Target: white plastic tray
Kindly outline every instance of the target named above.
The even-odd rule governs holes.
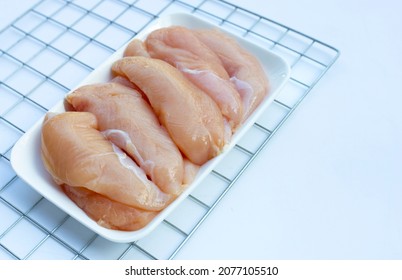
[[[130,242],[135,241],[147,235],[154,229],[189,195],[226,155],[242,136],[255,122],[260,115],[273,101],[290,76],[290,68],[284,59],[273,53],[235,35],[231,34],[247,49],[257,57],[263,65],[270,83],[270,93],[255,111],[234,135],[231,142],[223,153],[208,162],[201,167],[194,181],[181,195],[159,214],[145,227],[136,231],[123,231],[107,229],[99,225],[85,214],[79,207],[64,194],[60,187],[56,185],[43,166],[40,153],[40,135],[43,118],[38,121],[34,126],[21,137],[12,150],[11,163],[17,175],[43,196],[71,216],[106,239],[117,242]],[[153,25],[135,36],[140,39],[145,39],[150,32],[158,28],[176,25],[184,26],[190,28],[220,28],[193,15],[180,13],[181,14],[171,14],[155,21]],[[124,47],[117,51],[100,66],[90,74],[77,87],[87,84],[110,81],[111,77],[110,69],[113,62],[122,57]],[[64,111],[63,100],[49,111],[60,112]]]

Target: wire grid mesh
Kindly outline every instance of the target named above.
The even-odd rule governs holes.
[[[173,259],[257,155],[305,97],[336,60],[340,53],[335,48],[288,27],[223,1],[209,0],[174,1],[168,0],[147,1],[141,0],[132,2],[120,0],[42,0],[0,32],[0,211],[0,259]],[[184,12],[193,13],[230,31],[245,37],[280,55],[292,66],[291,78],[277,99],[229,154],[192,194],[159,226],[148,236],[136,242],[124,244],[113,243],[95,234],[64,213],[33,190],[14,174],[9,161],[11,149],[20,136],[49,109],[63,98],[66,93],[110,55],[126,43],[140,31],[157,18],[173,12]]]

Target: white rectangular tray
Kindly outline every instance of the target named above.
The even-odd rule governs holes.
[[[187,197],[227,154],[263,112],[273,101],[290,76],[290,68],[284,59],[275,54],[256,45],[252,42],[231,34],[244,47],[256,56],[263,65],[270,83],[270,93],[243,125],[233,136],[232,140],[224,152],[201,167],[194,181],[180,196],[161,212],[145,227],[136,231],[123,231],[107,229],[99,225],[85,214],[79,207],[64,194],[60,187],[56,185],[43,166],[40,153],[40,135],[43,118],[38,121],[35,125],[20,138],[13,148],[11,156],[11,164],[18,176],[47,199],[71,216],[101,236],[109,240],[117,242],[130,242],[138,240],[148,234],[154,229]],[[191,14],[171,14],[157,20],[150,26],[135,37],[143,40],[152,31],[159,28],[175,25],[184,26],[188,28],[218,28],[220,27],[205,21]],[[122,57],[125,45],[111,56],[100,66],[88,75],[76,88],[87,84],[105,82],[111,80],[111,66],[113,62]],[[56,106],[49,110],[53,112],[64,112],[64,106],[62,100]]]

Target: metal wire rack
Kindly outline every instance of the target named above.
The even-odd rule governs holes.
[[[288,118],[304,98],[338,58],[339,50],[293,29],[226,2],[214,0],[190,0],[184,1],[162,0],[153,1],[105,0],[42,0],[7,27],[0,31],[0,230],[0,259],[173,259],[190,238]],[[279,54],[288,61],[292,69],[291,78],[279,96],[227,157],[205,180],[203,184],[172,214],[151,234],[137,242],[121,244],[108,241],[85,228],[34,191],[15,175],[10,164],[10,152],[14,144],[24,132],[49,109],[64,97],[64,95],[106,58],[118,49],[155,19],[172,12],[183,12],[194,13],[231,31],[246,37]]]

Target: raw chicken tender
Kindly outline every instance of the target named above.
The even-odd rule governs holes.
[[[137,230],[143,227],[151,221],[159,212],[149,211],[139,209],[117,202],[97,193],[82,187],[73,187],[66,185],[62,185],[62,188],[66,195],[80,207],[86,214],[100,225],[106,228],[122,230],[128,231]]]
[[[135,162],[117,147],[107,140],[98,129],[96,117],[92,113],[84,112],[66,112],[57,115],[47,114],[42,127],[41,142],[41,154],[45,167],[59,185],[65,184],[74,187],[84,187],[117,202],[145,210],[158,211],[166,207],[173,197],[161,191],[152,181],[148,180],[144,171],[137,166]]]
[[[184,167],[183,182],[183,184],[187,185],[191,184],[194,180],[199,170],[200,166],[197,165],[185,158],[183,163]]]
[[[144,42],[139,39],[133,39],[127,46],[124,52],[123,56],[137,56],[150,57],[150,55],[147,50],[145,45]]]
[[[198,165],[201,165],[221,152],[227,142],[222,114],[216,104],[212,99],[183,76],[181,72],[169,64],[161,60],[136,56],[123,58],[117,61],[111,66],[114,73],[125,76],[142,90],[147,97],[153,109],[160,121],[166,128],[173,140],[182,152],[189,160]]]
[[[262,66],[256,57],[238,44],[238,42],[218,30],[195,30],[194,33],[201,41],[217,54],[240,94],[244,105],[243,106],[244,119],[247,119],[268,93],[269,85],[266,75]]]
[[[178,195],[182,190],[183,172],[183,159],[179,150],[164,128],[160,124],[155,114],[149,104],[142,98],[140,93],[133,89],[118,83],[100,83],[80,87],[66,97],[67,101],[73,106],[76,111],[84,111],[93,113],[97,117],[99,129],[104,135],[108,139],[131,156],[152,180],[158,186],[166,193]]]
[[[203,43],[187,28],[178,26],[172,26],[158,29],[150,33],[143,44],[137,40],[133,40],[126,49],[125,55],[149,56],[165,61],[179,69],[187,78],[211,97],[217,104],[233,130],[235,130],[242,120],[242,105],[239,93],[229,79],[230,78],[223,66],[218,56]]]

